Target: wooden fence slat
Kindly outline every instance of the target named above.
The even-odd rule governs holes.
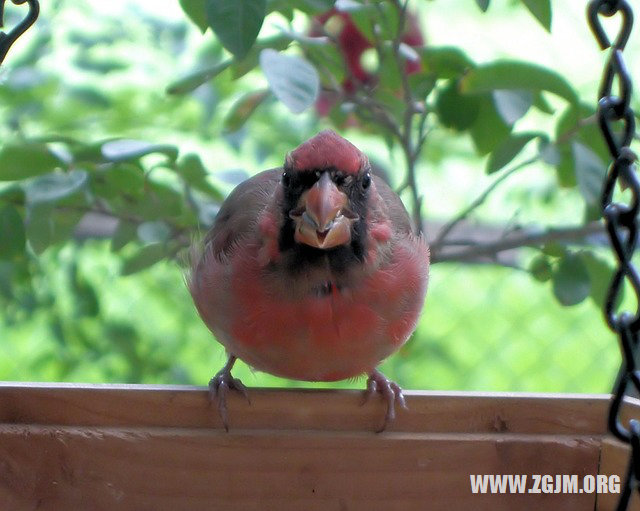
[[[441,509],[594,509],[595,495],[534,494],[514,495],[473,495],[470,489],[469,474],[597,473],[600,443],[597,439],[544,435],[534,439],[527,435],[413,434],[364,435],[338,432],[319,435],[312,432],[242,432],[226,434],[215,431],[157,428],[135,430],[41,426],[2,426],[0,430],[0,456],[2,463],[0,474],[0,501],[10,503],[9,509],[134,509],[174,510],[179,509],[221,509],[222,503],[240,503],[240,509],[266,509],[264,502],[280,502],[278,509],[307,509],[321,503],[325,510],[360,509],[389,509],[389,503],[403,502],[406,510]]]
[[[0,383],[0,422],[98,426],[128,426],[212,428],[221,428],[217,411],[208,405],[207,391],[201,387],[111,385],[36,384]],[[606,431],[606,413],[609,403],[609,395],[575,395],[406,391],[409,410],[398,409],[398,419],[389,427],[389,431],[418,432],[482,432],[602,434]],[[251,405],[235,392],[230,393],[228,401],[230,428],[235,429],[311,429],[329,431],[375,431],[382,422],[384,407],[381,399],[375,399],[361,407],[362,392],[353,390],[316,390],[250,389]]]
[[[541,509],[610,511],[619,495],[573,494],[472,494],[470,474],[528,474],[530,487],[532,474],[575,474],[579,476],[614,473],[623,477],[627,460],[625,450],[605,434],[610,395],[575,395],[438,392],[407,392],[408,410],[400,410],[397,421],[383,434],[374,434],[385,412],[381,399],[360,407],[361,391],[250,389],[252,405],[233,393],[229,399],[230,433],[221,429],[216,409],[208,405],[206,389],[200,387],[0,383],[0,510],[208,510],[217,509],[250,510],[407,511],[431,509],[526,510]],[[640,416],[640,403],[630,399],[625,405],[625,417]]]

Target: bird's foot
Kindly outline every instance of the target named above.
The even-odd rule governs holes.
[[[227,394],[230,389],[239,391],[247,400],[250,405],[251,403],[246,386],[239,379],[232,376],[231,371],[236,359],[236,356],[230,356],[228,361],[225,365],[209,382],[209,398],[211,403],[217,402],[218,411],[224,427],[227,432],[229,431],[228,422],[228,412],[226,404],[226,400]]]
[[[395,419],[395,407],[396,403],[405,409],[407,408],[404,396],[402,390],[398,384],[386,378],[379,370],[376,369],[369,374],[367,382],[367,388],[365,392],[363,403],[364,404],[376,393],[380,393],[387,404],[387,409],[382,427],[375,432],[379,433],[384,431],[389,423]]]

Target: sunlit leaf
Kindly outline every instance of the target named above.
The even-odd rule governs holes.
[[[159,153],[164,154],[172,160],[176,159],[178,154],[178,150],[176,146],[165,144],[155,144],[143,141],[130,139],[119,139],[107,142],[102,145],[102,153],[105,159],[113,162],[117,162],[137,159],[148,154]]]
[[[205,6],[208,23],[224,47],[238,58],[244,57],[255,42],[263,22],[266,11],[266,0],[206,0]]]
[[[294,113],[300,113],[313,104],[317,97],[319,90],[319,78],[316,70],[310,63],[301,57],[285,55],[271,49],[265,49],[260,54],[260,64],[274,95]]]

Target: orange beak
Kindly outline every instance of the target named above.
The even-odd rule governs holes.
[[[322,249],[327,249],[349,243],[351,239],[351,226],[359,217],[348,208],[348,197],[336,187],[327,172],[323,172],[320,178],[313,187],[302,195],[297,206],[290,214],[296,225],[295,236],[295,241]]]

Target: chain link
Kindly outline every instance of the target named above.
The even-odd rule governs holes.
[[[601,49],[610,49],[599,90],[597,116],[600,128],[612,158],[602,190],[601,203],[604,220],[612,248],[619,264],[613,276],[604,307],[606,322],[619,339],[623,356],[621,375],[615,387],[609,413],[608,426],[613,435],[631,446],[631,455],[624,485],[617,510],[627,509],[633,488],[640,490],[640,422],[631,419],[626,427],[620,419],[621,408],[630,382],[640,394],[640,375],[635,358],[640,333],[640,276],[631,261],[638,238],[638,214],[640,207],[640,185],[635,170],[636,154],[629,148],[635,133],[635,117],[630,105],[632,93],[632,81],[624,61],[623,52],[632,30],[633,22],[633,12],[627,0],[591,0],[588,5],[587,14],[590,27]],[[617,312],[626,279],[636,296],[637,306],[635,313],[631,311]],[[618,14],[621,18],[620,30],[612,45],[602,26],[601,16],[610,17]],[[632,193],[629,203],[613,201],[616,184]],[[614,82],[617,82],[617,96],[614,92]]]
[[[39,14],[39,9],[40,9],[38,0],[11,0],[14,5],[21,5],[27,3],[29,7],[29,10],[23,20],[10,31],[7,33],[0,31],[0,66],[2,63],[7,53],[12,45],[36,20]],[[0,28],[4,27],[4,9],[7,0],[0,0]]]

